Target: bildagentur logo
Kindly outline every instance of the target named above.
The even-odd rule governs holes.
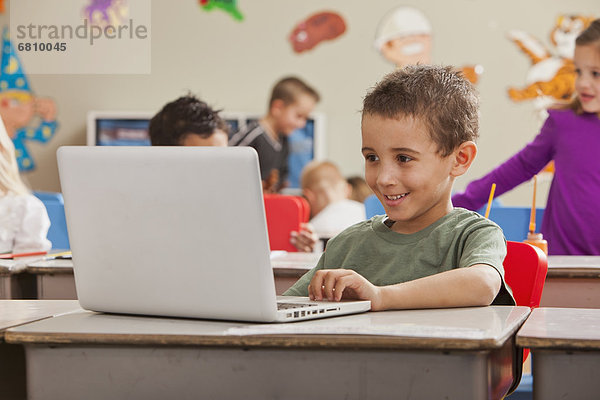
[[[99,9],[93,6],[112,4],[115,0],[99,2],[93,2],[82,10],[81,0],[20,0],[10,4],[10,35],[23,63],[31,74],[149,74],[151,63],[151,2],[144,0],[118,0],[119,7],[106,7]]]
[[[16,25],[16,40],[40,41],[44,42],[69,39],[70,40],[79,39],[87,41],[91,45],[103,38],[108,40],[135,39],[143,40],[148,38],[148,27],[143,24],[135,24],[131,18],[126,24],[113,25],[109,24],[101,26],[90,24],[88,19],[84,19],[83,23],[78,26],[46,24],[38,25],[31,23],[27,25]]]

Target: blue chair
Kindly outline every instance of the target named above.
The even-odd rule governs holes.
[[[366,219],[369,219],[376,215],[385,215],[385,211],[383,206],[376,196],[376,195],[372,194],[367,197],[364,202],[366,213]]]
[[[530,207],[512,207],[504,206],[496,207],[492,204],[490,211],[489,218],[501,227],[507,240],[521,242],[527,238],[527,232],[529,231],[530,211]],[[544,208],[536,208],[536,231],[539,232],[543,218]],[[484,216],[485,213],[485,206],[476,211]]]
[[[63,197],[61,193],[49,192],[34,192],[33,194],[42,201],[46,208],[51,224],[47,237],[52,243],[52,249],[70,249],[69,241],[66,222]]]

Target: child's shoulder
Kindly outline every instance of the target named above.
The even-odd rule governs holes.
[[[38,198],[31,194],[8,194],[0,197],[0,214],[3,218],[4,223],[9,223],[6,221],[20,221],[25,215],[42,213],[46,211],[44,204]]]
[[[439,224],[436,230],[440,230],[455,235],[460,235],[481,229],[485,229],[502,230],[496,223],[489,219],[474,211],[472,211],[459,207],[455,207],[450,213],[438,221]]]

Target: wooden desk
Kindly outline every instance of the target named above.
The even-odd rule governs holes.
[[[36,261],[28,264],[26,270],[27,274],[34,277],[38,299],[77,299],[73,270],[73,262],[69,259],[54,259],[56,260]],[[272,263],[275,279],[276,293],[281,294],[297,281],[301,276],[317,264],[321,254],[313,253],[273,252]],[[0,286],[0,297],[3,292],[14,293],[22,288],[12,274],[6,276],[5,282],[2,281],[3,276],[0,268],[0,283],[7,285],[3,290]]]
[[[600,309],[548,308],[540,308],[534,310],[517,335],[517,344],[524,347],[528,347],[532,350],[533,392],[534,399],[544,400],[561,399],[598,399],[600,395]]]
[[[548,271],[541,300],[541,307],[564,307],[587,308],[600,308],[600,256],[548,256]]]
[[[271,256],[271,262],[274,273],[276,290],[276,294],[280,295],[281,294],[295,283],[299,278],[312,268],[317,265],[322,253],[283,252],[274,251]]]
[[[23,347],[18,345],[4,343],[4,336],[6,329],[34,321],[71,311],[80,310],[78,301],[49,301],[27,300],[0,300],[0,398],[5,399],[25,399],[26,395],[25,370],[25,356]]]
[[[37,293],[37,299],[77,299],[77,294],[75,286],[73,270],[73,263],[71,259],[55,259],[51,260],[39,261],[28,264],[27,269],[27,273],[35,276]]]
[[[0,262],[0,299],[31,299],[35,298],[35,283],[32,278],[23,273],[25,271],[27,263],[27,259],[13,260],[2,260]]]
[[[26,349],[29,399],[160,399],[164,398],[259,399],[275,398],[296,399],[375,399],[392,397],[418,399],[501,399],[513,382],[514,335],[530,312],[527,307],[480,307],[439,310],[416,310],[373,313],[286,324],[248,324],[229,322],[125,316],[78,312],[10,329],[6,335],[7,342],[24,345]]]

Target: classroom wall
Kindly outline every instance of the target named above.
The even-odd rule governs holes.
[[[530,61],[505,36],[508,29],[522,29],[532,34],[550,47],[548,36],[556,18],[560,13],[600,14],[596,0],[541,0],[519,1],[457,0],[446,2],[436,0],[406,1],[379,0],[375,1],[271,0],[237,0],[245,19],[241,24],[219,10],[208,13],[200,10],[197,0],[152,0],[152,63],[150,75],[29,75],[30,85],[38,96],[51,96],[57,102],[59,128],[55,137],[48,144],[30,143],[38,168],[25,176],[34,190],[60,191],[55,152],[60,145],[85,144],[86,114],[88,110],[158,110],[164,103],[190,91],[198,95],[214,106],[229,111],[265,112],[270,87],[274,81],[285,75],[297,74],[321,91],[322,99],[316,110],[327,115],[327,157],[339,164],[346,175],[361,174],[364,166],[360,152],[360,115],[361,101],[368,88],[393,68],[373,47],[376,26],[386,12],[399,5],[413,6],[423,11],[432,23],[434,32],[433,62],[448,64],[482,64],[485,70],[479,84],[481,95],[481,134],[478,157],[469,173],[458,181],[456,187],[461,190],[469,180],[480,176],[505,159],[533,138],[542,123],[531,103],[516,104],[509,101],[505,91],[508,85],[523,86]],[[299,55],[293,52],[286,38],[295,24],[311,14],[322,10],[334,10],[344,17],[348,27],[346,33],[334,41],[322,43],[313,50]],[[524,186],[503,197],[506,205],[529,205],[531,186]],[[543,205],[549,181],[541,183],[539,205]],[[0,16],[1,25],[8,25],[10,0],[5,14]]]

